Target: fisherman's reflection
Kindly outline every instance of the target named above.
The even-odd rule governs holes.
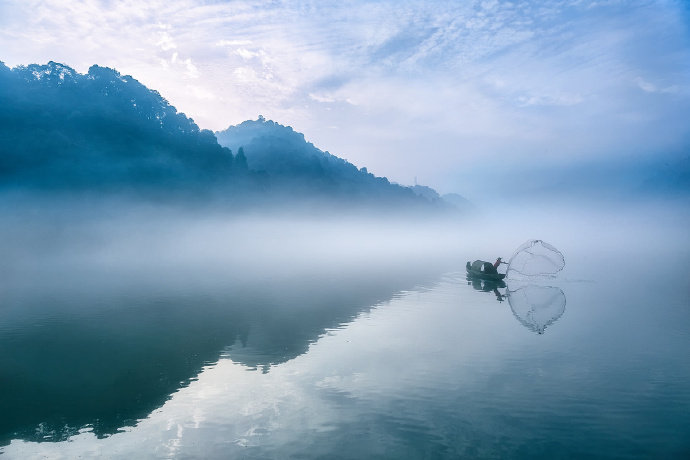
[[[473,277],[467,277],[468,284],[472,285],[475,290],[486,292],[492,292],[496,295],[496,299],[500,302],[502,302],[507,298],[507,293],[503,293],[498,289],[505,289],[506,285],[504,281],[485,280]]]

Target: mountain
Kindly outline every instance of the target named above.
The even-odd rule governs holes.
[[[460,211],[465,214],[475,213],[478,211],[474,204],[462,196],[458,194],[454,193],[449,193],[441,196],[440,198],[446,202],[454,206]]]
[[[219,145],[211,131],[199,129],[193,120],[180,113],[157,92],[149,89],[130,76],[123,76],[115,70],[94,65],[83,75],[62,64],[50,62],[46,65],[21,66],[10,69],[0,62],[0,183],[2,189],[15,188],[27,190],[79,190],[155,192],[169,194],[199,192],[213,186],[230,187],[235,176],[241,175],[231,152]]]
[[[433,188],[426,186],[416,184],[409,188],[417,195],[425,198],[430,201],[437,201],[441,199],[440,195]]]
[[[270,179],[271,185],[282,192],[302,196],[326,196],[346,201],[375,201],[391,205],[402,204],[413,206],[429,206],[440,209],[449,209],[447,204],[418,194],[411,188],[391,183],[384,177],[378,177],[368,172],[366,168],[359,169],[345,160],[323,151],[306,141],[304,135],[295,131],[290,127],[266,119],[261,116],[256,120],[248,121],[215,133],[220,144],[246,157],[249,169],[266,173]]]

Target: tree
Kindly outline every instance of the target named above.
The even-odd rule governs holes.
[[[238,171],[247,171],[248,167],[247,158],[244,152],[243,147],[239,147],[237,155],[235,157],[235,165]]]

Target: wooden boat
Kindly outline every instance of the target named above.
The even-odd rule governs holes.
[[[477,278],[487,280],[497,281],[505,279],[505,274],[496,273],[492,263],[485,261],[477,260],[472,263],[468,261],[466,265],[466,269],[469,277]],[[487,263],[493,270],[485,270],[487,267]]]

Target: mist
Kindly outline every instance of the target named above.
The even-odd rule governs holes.
[[[623,260],[635,262],[625,267],[646,270],[647,261],[675,259],[686,265],[690,249],[687,233],[690,215],[684,202],[653,201],[623,204],[572,202],[560,205],[551,201],[481,208],[472,215],[436,215],[396,209],[383,212],[377,208],[344,209],[313,202],[238,210],[214,203],[202,206],[137,200],[127,197],[6,195],[0,199],[0,208],[11,212],[3,212],[0,222],[3,285],[8,289],[22,284],[78,287],[83,275],[126,287],[128,283],[165,287],[172,282],[261,288],[265,283],[284,286],[328,282],[331,286],[345,279],[355,279],[375,285],[377,277],[426,270],[446,271],[463,270],[465,262],[477,259],[492,260],[499,256],[508,261],[516,248],[529,239],[541,239],[553,245],[567,257],[563,276],[590,269],[612,276]]]

